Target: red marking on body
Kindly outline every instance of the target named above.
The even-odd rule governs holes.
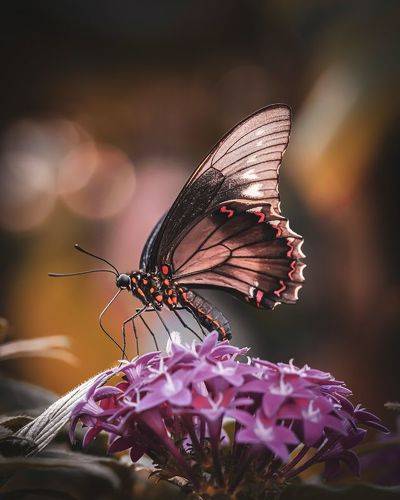
[[[169,273],[169,267],[166,265],[162,265],[161,267],[161,271],[164,275],[168,275]]]
[[[166,278],[163,282],[164,285],[169,286],[170,284],[170,280],[167,279]]]
[[[257,290],[256,295],[255,297],[257,306],[259,306],[263,298],[264,294],[265,293],[260,290]]]
[[[254,214],[258,216],[259,218],[258,223],[261,223],[265,221],[266,217],[266,216],[263,212],[259,211],[254,211]]]
[[[226,213],[228,218],[231,218],[234,214],[234,210],[230,209],[229,210],[226,206],[222,206],[220,209],[221,214],[222,213]]]
[[[280,297],[282,292],[286,289],[286,285],[283,280],[280,280],[279,282],[281,286],[278,290],[274,291],[275,295],[278,295],[276,296]]]
[[[155,298],[157,302],[162,302],[163,298],[161,294],[157,294]]]

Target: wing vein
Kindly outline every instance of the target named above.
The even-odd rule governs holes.
[[[262,138],[269,137],[275,134],[284,133],[290,130],[290,123],[287,117],[270,123],[261,125],[255,128],[243,135],[238,138],[227,150],[224,154],[225,155],[231,152],[235,151],[241,147],[251,143],[255,140],[261,140]],[[237,143],[248,135],[249,135],[264,127],[267,127],[272,124],[281,122],[288,122],[288,127],[281,130],[276,130],[264,135],[261,135],[247,142],[236,148],[232,149]]]

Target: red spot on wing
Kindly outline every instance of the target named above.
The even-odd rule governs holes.
[[[161,271],[164,275],[168,275],[169,273],[169,266],[165,265],[162,265],[161,267]]]
[[[288,237],[287,241],[289,246],[289,250],[288,250],[286,255],[288,256],[286,257],[292,258],[292,257],[294,250],[294,246],[291,240]]]
[[[269,221],[269,223],[276,231],[276,237],[279,238],[282,236],[283,232],[281,226],[281,222],[279,221],[271,220],[273,221]]]
[[[220,212],[222,213],[226,213],[228,218],[231,218],[234,214],[234,210],[230,209],[225,206],[223,206],[220,208]]]
[[[292,280],[293,280],[293,274],[296,270],[296,261],[292,261],[290,265],[291,269],[292,270],[288,273],[288,277]]]
[[[281,286],[279,289],[274,292],[279,298],[281,294],[286,288],[286,285],[283,280],[280,280],[279,282]]]
[[[255,297],[257,306],[259,306],[263,298],[264,294],[265,293],[260,290],[257,290],[256,295]]]
[[[253,213],[259,217],[258,223],[261,223],[265,221],[266,217],[266,216],[263,212],[259,211],[254,211]]]

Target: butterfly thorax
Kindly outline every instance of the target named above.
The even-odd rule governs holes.
[[[180,305],[181,299],[183,299],[186,291],[180,286],[176,285],[172,279],[169,266],[165,265],[151,273],[139,271],[130,273],[130,289],[133,295],[137,298],[144,304],[152,305],[156,309],[162,309],[163,306],[167,306],[169,309],[173,309]]]

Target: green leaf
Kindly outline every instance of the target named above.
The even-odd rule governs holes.
[[[388,402],[384,405],[387,409],[400,412],[400,402]]]
[[[32,448],[32,443],[23,438],[18,438],[13,435],[14,432],[32,420],[32,418],[25,416],[15,416],[11,417],[7,416],[0,416],[0,456],[6,457],[13,456],[22,455]]]
[[[0,490],[2,499],[31,498],[62,498],[82,500],[117,498],[123,500],[132,498],[134,478],[132,469],[113,459],[99,458],[81,454],[61,451],[54,451],[46,454],[46,456],[25,459],[23,458],[0,459]]]
[[[9,326],[8,322],[5,318],[1,317],[0,318],[0,343],[3,342],[4,339],[8,330]]]
[[[5,438],[11,435],[12,433],[12,431],[6,427],[0,424],[0,441]]]
[[[31,409],[47,407],[50,404],[56,399],[56,395],[49,391],[29,383],[5,378],[0,378],[0,413],[3,414],[17,413],[24,412]]]
[[[14,436],[24,438],[35,443],[35,448],[28,454],[33,454],[42,450],[54,439],[57,434],[70,419],[71,411],[80,399],[85,395],[96,379],[100,378],[104,382],[112,376],[112,370],[107,370],[95,376],[73,389],[68,393],[56,401],[51,405],[41,414],[31,422],[19,430]]]
[[[400,498],[400,487],[382,487],[375,485],[358,483],[339,488],[335,487],[307,485],[290,485],[280,495],[279,500],[334,500],[338,499],[343,500],[387,500]]]
[[[26,425],[33,420],[32,417],[24,415],[17,415],[13,416],[0,416],[0,426],[4,427],[8,429],[13,432],[17,431],[22,427]]]
[[[77,364],[77,359],[68,349],[70,344],[68,339],[66,336],[58,335],[11,341],[0,345],[0,361],[2,361],[24,357],[43,357],[56,359],[64,361],[70,364]]]

